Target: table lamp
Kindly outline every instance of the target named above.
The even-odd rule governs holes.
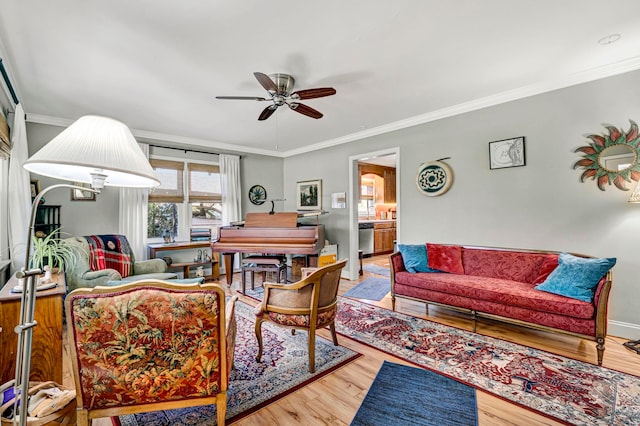
[[[18,421],[21,426],[27,425],[28,409],[28,395],[33,333],[33,329],[37,324],[34,320],[37,276],[42,272],[39,268],[29,269],[30,259],[31,239],[34,229],[35,218],[38,205],[45,194],[57,188],[69,188],[98,193],[106,186],[141,188],[155,187],[160,184],[151,166],[128,127],[121,122],[111,118],[94,115],[87,115],[77,120],[27,160],[22,167],[30,172],[54,178],[76,182],[91,183],[92,189],[70,184],[58,184],[47,187],[37,195],[32,203],[24,267],[16,273],[17,278],[23,281],[23,289],[21,299],[20,324],[15,328],[18,338],[14,392],[25,399],[21,404],[17,397],[14,407],[14,425]]]

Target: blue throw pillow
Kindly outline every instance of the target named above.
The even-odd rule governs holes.
[[[424,272],[441,272],[439,271],[428,267],[426,244],[418,245],[411,245],[399,244],[398,248],[402,255],[405,268],[409,273]]]
[[[536,289],[588,302],[592,302],[594,297],[595,290],[600,280],[616,263],[616,258],[583,258],[574,256],[567,253],[560,253],[558,260],[558,266],[547,278],[544,282],[534,288]]]

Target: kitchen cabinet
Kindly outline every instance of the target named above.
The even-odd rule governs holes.
[[[390,221],[388,222],[380,222],[374,223],[374,245],[373,254],[375,255],[394,252],[394,242],[396,239],[396,225],[395,221]]]
[[[386,168],[383,173],[384,185],[384,203],[396,203],[396,173],[395,169]]]

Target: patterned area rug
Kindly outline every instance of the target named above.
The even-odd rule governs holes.
[[[363,266],[363,270],[372,273],[383,276],[390,277],[390,272],[389,268],[383,267],[373,264],[368,264]]]
[[[490,337],[413,317],[341,297],[336,323],[337,331],[343,335],[441,374],[458,380],[499,397],[569,424],[592,425],[640,425],[640,377],[631,375]]]
[[[384,362],[350,425],[355,426],[390,425],[399,426],[444,426],[477,425],[476,390],[469,386],[425,369],[407,366],[384,361]]]
[[[316,373],[312,374],[308,371],[307,333],[301,332],[292,335],[288,329],[281,328],[269,323],[263,323],[263,339],[264,351],[261,363],[254,360],[257,353],[257,343],[254,330],[255,321],[252,307],[239,301],[236,306],[236,315],[238,328],[235,355],[235,369],[231,375],[228,392],[227,423],[237,420],[278,399],[318,379],[362,355],[341,346],[334,346],[332,341],[316,336]],[[216,405],[209,406],[196,407],[121,416],[120,421],[123,426],[184,426],[188,425],[209,426],[216,424]]]
[[[379,301],[387,295],[390,291],[390,282],[389,278],[369,277],[346,292],[343,296],[348,297]]]

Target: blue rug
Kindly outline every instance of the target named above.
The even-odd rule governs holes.
[[[372,277],[366,279],[346,292],[343,296],[347,297],[372,300],[380,300],[390,292],[390,282],[389,278],[382,278]]]
[[[404,425],[447,426],[478,425],[475,389],[469,386],[431,371],[384,361],[366,396],[352,421],[351,426]]]
[[[374,264],[368,264],[363,266],[363,270],[367,272],[373,273],[379,275],[390,277],[390,272],[389,268],[378,266]]]

